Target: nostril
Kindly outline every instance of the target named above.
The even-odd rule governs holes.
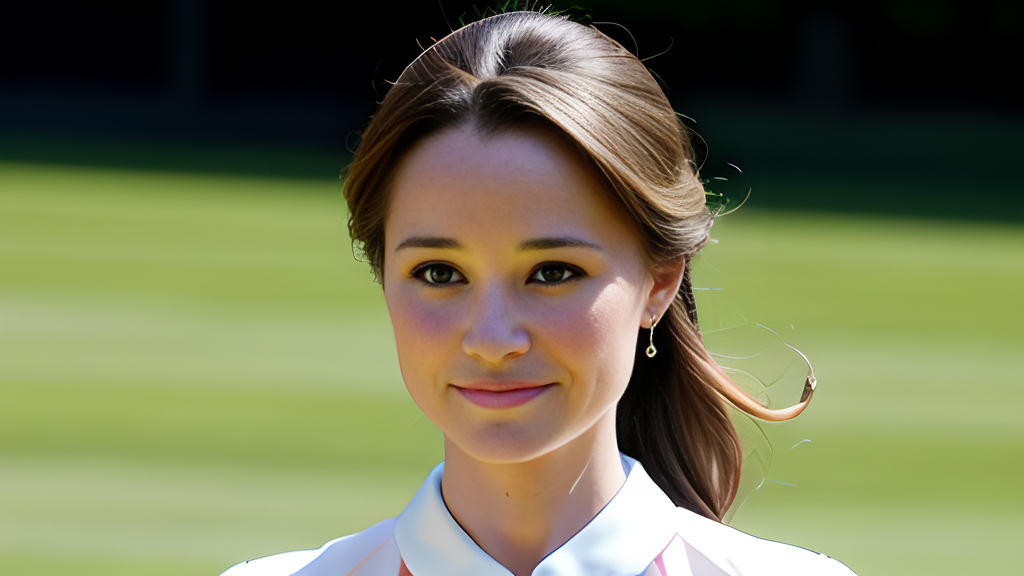
[[[493,363],[523,355],[530,349],[530,339],[528,333],[520,328],[499,327],[492,325],[479,325],[467,331],[462,343],[464,351],[469,355]]]

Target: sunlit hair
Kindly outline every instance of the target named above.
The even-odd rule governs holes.
[[[701,340],[690,277],[690,262],[707,241],[714,216],[708,209],[685,128],[656,81],[636,57],[600,31],[560,17],[533,12],[514,12],[492,16],[461,28],[424,51],[403,73],[386,95],[365,131],[349,168],[343,189],[350,210],[349,233],[380,279],[384,263],[384,230],[391,182],[401,158],[419,139],[456,126],[472,125],[483,137],[525,125],[546,127],[575,146],[587,160],[637,232],[650,268],[686,259],[683,283],[664,319],[660,320],[654,337],[658,353],[653,359],[645,356],[646,332],[639,333],[633,374],[616,411],[620,450],[640,461],[652,478],[678,505],[720,521],[737,494],[743,451],[729,415],[729,405],[769,421],[793,417],[803,408],[770,411],[735,385],[714,361]]]

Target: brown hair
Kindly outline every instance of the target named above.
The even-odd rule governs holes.
[[[682,286],[654,334],[657,356],[646,358],[646,333],[638,334],[637,355],[629,385],[616,410],[619,449],[642,463],[652,478],[678,505],[720,521],[737,494],[743,453],[729,414],[730,405],[763,419],[780,420],[797,415],[810,398],[787,410],[770,410],[735,385],[714,361],[701,340],[690,277],[690,262],[706,242],[715,215],[708,209],[685,128],[656,81],[636,57],[600,31],[560,17],[534,12],[513,12],[492,16],[461,28],[424,51],[403,73],[386,95],[366,129],[347,172],[344,189],[350,212],[349,233],[380,279],[384,258],[384,229],[390,181],[403,154],[420,138],[466,122],[485,134],[528,124],[542,123],[574,144],[587,158],[637,230],[650,265],[686,259]]]

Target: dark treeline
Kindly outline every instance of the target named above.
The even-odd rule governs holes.
[[[664,82],[676,106],[710,142],[710,158],[741,162],[764,191],[754,202],[772,206],[906,212],[963,217],[947,206],[962,187],[985,181],[983,201],[1002,207],[996,217],[1024,220],[1020,188],[1006,166],[1019,151],[1024,95],[1017,81],[1024,37],[1024,7],[1017,0],[878,0],[865,2],[790,0],[592,0],[570,13],[595,25],[639,55]],[[265,150],[251,168],[258,172],[274,165],[265,149],[317,150],[309,155],[336,158],[331,164],[281,160],[280,171],[322,176],[343,163],[346,138],[350,144],[388,85],[423,47],[495,3],[447,0],[411,2],[337,2],[241,0],[156,0],[148,2],[72,1],[0,2],[0,158],[107,162],[130,157],[141,164],[171,162],[165,148],[156,146],[148,159],[142,142],[179,144],[178,163],[217,169],[210,149],[242,145]],[[883,209],[867,200],[772,187],[796,173],[817,188],[831,180],[860,183],[875,179],[952,196],[936,204],[911,193]],[[233,160],[223,165],[245,171],[247,163]],[[101,139],[108,147],[81,145]]]

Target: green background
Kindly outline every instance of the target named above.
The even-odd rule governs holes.
[[[432,465],[442,458],[440,435],[404,394],[383,300],[365,265],[352,259],[338,181],[8,162],[0,163],[0,574],[215,575],[237,561],[290,549],[311,548],[400,512]],[[1024,422],[1024,331],[1020,304],[1024,288],[1024,227],[1008,224],[769,211],[745,208],[720,220],[695,274],[696,285],[723,287],[717,297],[752,321],[772,326],[813,360],[820,385],[809,411],[793,422],[765,427],[776,451],[769,479],[736,514],[734,525],[757,535],[801,545],[838,557],[861,575],[1010,573],[1019,568],[1018,542],[1024,531]],[[814,193],[793,184],[795,195]]]

